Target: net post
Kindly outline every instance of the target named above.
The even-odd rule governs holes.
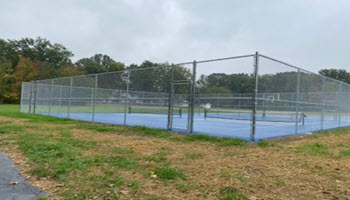
[[[196,60],[193,61],[192,78],[191,84],[190,101],[190,114],[189,132],[192,133],[193,133],[194,115],[194,111],[195,93],[196,76],[196,72],[197,62]]]
[[[69,92],[69,100],[68,107],[67,118],[70,118],[71,107],[72,99],[72,91],[73,81],[73,77],[70,77],[70,81]],[[60,94],[61,102],[62,100],[62,95]]]
[[[250,138],[253,142],[255,140],[256,130],[256,115],[257,107],[258,101],[257,103],[258,87],[258,73],[259,57],[259,53],[257,52],[255,52],[254,59],[254,70],[253,74],[254,80],[254,93],[252,97],[252,102],[253,106],[252,111],[252,127]]]
[[[95,73],[94,80],[95,78],[94,82],[95,80],[94,84],[95,82],[94,87],[92,93],[93,96],[92,97],[92,121],[93,123],[95,120],[95,114],[96,100],[96,96],[98,80],[98,75],[96,74]]]
[[[321,99],[322,104],[321,113],[321,130],[325,129],[324,128],[324,119],[325,103],[325,77],[322,77],[322,83],[321,81],[322,86],[321,84],[322,88]]]
[[[175,67],[172,63],[170,71],[170,88],[169,92],[168,107],[168,114],[167,129],[170,130],[172,129],[173,119],[173,107],[174,89],[174,73]]]
[[[299,68],[297,71],[297,79],[296,96],[296,101],[295,112],[296,110],[295,116],[296,114],[295,121],[295,134],[298,134],[298,125],[299,119],[298,121],[299,117],[299,110],[300,104],[299,106],[300,100],[299,98],[300,94],[300,83],[301,73]]]
[[[36,114],[37,100],[37,93],[38,85],[38,81],[35,81],[34,97],[34,98],[33,113]]]
[[[29,106],[28,113],[31,113],[32,101],[32,97],[33,87],[33,83],[31,80],[30,85],[30,89],[29,102]]]
[[[48,102],[49,106],[48,113],[50,116],[51,112],[51,108],[52,94],[53,80],[52,78],[50,82],[49,98],[49,104]]]

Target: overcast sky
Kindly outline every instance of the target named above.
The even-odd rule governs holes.
[[[315,72],[322,68],[342,68],[350,71],[350,0],[194,0],[101,0],[97,1],[79,0],[0,0],[0,38],[7,39],[19,39],[25,37],[43,37],[53,42],[63,44],[75,54],[73,60],[85,57],[89,57],[97,53],[107,54],[117,61],[127,63],[139,63],[145,60],[176,63],[186,61],[250,54],[256,51],[285,61]]]

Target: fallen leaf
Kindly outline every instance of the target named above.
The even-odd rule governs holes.
[[[151,175],[151,178],[157,178],[157,176],[158,175],[155,174]]]
[[[58,184],[54,187],[58,188],[56,187],[64,187],[66,185],[64,184]]]
[[[119,192],[122,194],[127,195],[129,192],[129,190],[125,189],[121,189]]]

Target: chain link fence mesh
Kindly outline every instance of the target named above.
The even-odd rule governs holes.
[[[31,113],[96,122],[134,126],[143,126],[184,132],[199,133],[223,137],[236,137],[252,140],[257,140],[281,136],[306,133],[313,131],[342,127],[350,125],[350,85],[333,79],[316,74],[275,59],[262,55],[257,54],[226,58],[191,62],[173,65],[163,64],[146,68],[129,68],[123,71],[60,78],[22,83],[20,111],[26,113]]]

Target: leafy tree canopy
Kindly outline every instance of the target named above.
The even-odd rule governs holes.
[[[76,62],[77,68],[85,73],[83,74],[90,74],[106,72],[117,71],[123,70],[125,69],[125,65],[123,63],[114,61],[112,58],[107,55],[99,54],[97,54],[89,58],[85,58],[81,59]]]

